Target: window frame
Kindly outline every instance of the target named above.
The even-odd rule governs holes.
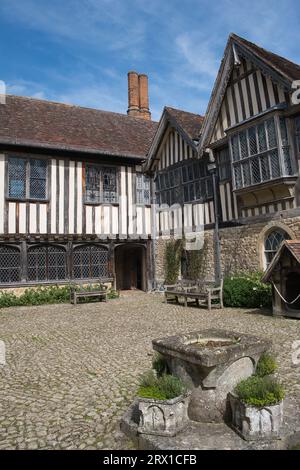
[[[151,204],[151,178],[143,173],[137,172],[136,175],[136,192],[135,190],[136,204],[139,206],[150,206]],[[142,202],[138,201],[138,192],[139,190],[142,194]],[[140,177],[142,181],[141,188],[138,188],[138,182],[137,182]],[[149,199],[145,199],[145,191],[149,191]],[[150,187],[146,189],[145,184],[147,182],[149,186]]]
[[[263,266],[264,270],[268,269],[269,265],[271,264],[273,259],[276,255],[281,244],[284,240],[290,240],[291,238],[290,234],[280,227],[274,227],[273,229],[268,231],[265,235],[263,241]],[[282,239],[277,248],[277,250],[271,249],[267,250],[266,248],[266,244],[270,236],[276,234],[278,234],[282,235]],[[267,252],[268,254],[273,253],[273,255],[270,260],[269,262],[267,258]]]
[[[294,126],[295,144],[295,149],[298,155],[300,155],[300,115],[298,115],[294,117]],[[299,121],[299,130],[297,130],[297,126],[296,121]]]
[[[109,247],[102,244],[88,243],[86,244],[77,244],[72,247],[71,256],[71,263],[70,278],[74,281],[99,280],[103,281],[112,279],[111,271],[110,258]],[[98,276],[96,277],[91,276],[92,271],[93,263],[91,263],[91,258],[92,254],[91,251],[93,247],[99,248],[105,251],[107,258],[107,276],[101,277]],[[89,277],[75,277],[75,273],[74,269],[78,266],[74,262],[74,256],[76,252],[81,250],[86,248],[88,252],[89,264],[87,265],[80,264],[81,273],[84,266],[88,266],[89,273]]]
[[[0,285],[4,287],[2,288],[8,287],[11,285],[19,285],[22,283],[23,277],[22,255],[21,247],[19,245],[3,243],[1,245],[2,248],[6,248],[10,250],[11,250],[11,254],[13,253],[18,255],[19,259],[19,266],[10,267],[5,269],[13,270],[11,269],[18,269],[18,274],[19,280],[15,281],[10,279],[9,281],[5,282],[1,282],[1,277],[2,273],[0,276]],[[5,268],[2,267],[1,266],[1,271],[4,271]]]
[[[59,244],[45,243],[41,243],[39,244],[30,244],[27,246],[26,255],[27,259],[26,260],[26,281],[29,283],[35,284],[63,282],[69,280],[68,254],[67,247],[63,245]],[[46,279],[33,279],[35,280],[29,278],[29,271],[31,267],[29,267],[29,261],[30,252],[40,248],[45,249],[45,254],[46,258],[45,269]],[[65,263],[64,267],[65,271],[65,277],[61,279],[56,278],[51,280],[49,277],[49,248],[60,249],[64,254],[64,258]],[[36,269],[36,265],[34,268]],[[56,269],[57,271],[57,266]]]
[[[6,154],[6,176],[5,180],[6,188],[5,194],[6,200],[10,201],[21,202],[38,202],[45,203],[49,202],[49,186],[50,188],[49,179],[49,166],[50,158],[44,158],[40,156],[27,156],[15,154]],[[21,197],[11,196],[9,193],[9,184],[10,180],[9,167],[9,163],[11,159],[17,159],[25,161],[25,197]],[[45,198],[30,197],[30,187],[31,179],[30,172],[31,174],[30,164],[33,160],[37,161],[41,161],[45,162],[46,166],[45,173]]]
[[[98,205],[106,204],[119,205],[119,168],[115,166],[102,165],[98,164],[90,163],[86,163],[84,167],[85,173],[85,177],[84,192],[83,197],[85,205],[100,206]],[[87,198],[87,172],[89,167],[94,167],[99,171],[100,175],[99,181],[100,183],[99,198],[97,201],[89,201]],[[104,176],[105,170],[114,170],[115,174],[115,188],[116,186],[115,195],[115,200],[113,201],[104,200]]]
[[[230,143],[228,143],[228,145],[216,149],[216,158],[218,171],[219,181],[220,183],[224,183],[228,181],[231,181],[232,177],[232,169],[230,151]],[[222,152],[227,151],[228,152],[226,161],[221,161],[221,156]]]
[[[189,159],[171,166],[157,173],[155,193],[159,204],[168,204],[170,207],[175,204],[188,204],[201,203],[209,201],[213,198],[212,178],[207,171],[207,166],[206,162],[199,159]],[[170,175],[173,171],[173,185],[169,184],[167,188],[165,184],[166,176],[168,176],[169,183],[171,180]],[[179,198],[173,201],[172,194],[174,198],[177,190],[177,193],[179,189]],[[190,199],[191,194],[195,194],[193,199]],[[205,194],[204,196],[203,185],[205,185]],[[161,186],[161,181],[163,181],[163,190]],[[194,197],[199,193],[201,197]],[[199,166],[197,172],[195,165]],[[175,172],[177,172],[177,177],[175,177]],[[157,181],[159,181],[159,185],[157,185]],[[189,197],[185,197],[186,193]],[[199,184],[201,189],[199,190]]]
[[[292,152],[291,137],[289,131],[288,118],[281,113],[275,114],[266,114],[259,119],[248,123],[244,126],[240,127],[234,131],[232,130],[228,135],[233,187],[234,191],[246,190],[258,185],[262,185],[279,179],[295,177],[295,165]],[[269,145],[268,124],[270,120],[274,121],[276,143],[275,147]],[[265,135],[267,146],[265,150],[260,151],[259,146],[259,127],[264,124]],[[250,141],[249,132],[255,128],[256,144],[256,153],[251,154],[250,147]],[[243,158],[241,148],[240,135],[246,133],[247,152],[247,156]],[[271,160],[273,152],[277,152],[277,162],[279,175],[274,176],[272,174],[276,167]],[[263,159],[267,159],[268,163],[267,168],[269,176],[268,178],[263,179],[264,164],[261,163]],[[287,142],[284,142],[282,136],[281,119],[285,120],[285,128],[287,136]],[[245,185],[243,168],[248,166],[250,183]],[[260,181],[255,181],[254,172],[252,162],[258,165]],[[237,142],[239,157],[235,160],[233,143],[236,138]],[[291,171],[289,175],[286,164],[290,165]],[[241,182],[237,186],[237,172]],[[287,148],[288,154],[288,162],[284,153]],[[240,171],[235,172],[236,167]]]

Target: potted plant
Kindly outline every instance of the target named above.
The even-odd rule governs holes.
[[[258,363],[256,370],[256,374],[240,382],[236,387],[233,393],[228,394],[232,413],[232,426],[245,440],[276,439],[280,437],[280,432],[283,416],[283,405],[284,391],[282,387],[272,375],[278,366],[270,355],[264,354]]]
[[[148,371],[142,375],[138,391],[138,406],[140,417],[138,429],[138,433],[166,436],[175,436],[177,433],[185,428],[188,422],[188,416],[187,412],[188,408],[190,394],[186,389],[181,380],[177,377],[169,373],[165,362],[162,356],[156,355],[152,365],[156,368]]]

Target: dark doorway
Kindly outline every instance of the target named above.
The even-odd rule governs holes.
[[[146,290],[145,260],[145,255],[146,251],[144,247],[137,245],[122,245],[117,247],[115,252],[116,274],[116,285],[118,290],[129,290],[133,289]]]
[[[291,302],[299,295],[300,291],[300,273],[296,272],[292,272],[288,274],[286,282],[286,299],[290,302]],[[299,310],[300,312],[300,297],[295,303],[291,304],[288,305],[288,308],[294,310]]]

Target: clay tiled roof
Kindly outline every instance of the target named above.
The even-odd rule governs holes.
[[[203,116],[173,108],[169,107],[165,107],[166,112],[172,117],[174,118],[179,125],[188,135],[192,140],[199,138],[200,131],[204,118]]]
[[[242,45],[244,45],[260,58],[268,63],[276,69],[281,73],[287,77],[293,80],[300,79],[300,65],[260,47],[253,43],[235,34],[231,34],[232,38]]]
[[[157,123],[139,118],[130,117],[126,115],[52,102],[8,95],[5,105],[0,105],[0,143],[7,144],[32,146],[53,149],[88,152],[110,155],[145,158],[152,139],[157,127]]]
[[[281,245],[277,252],[272,261],[265,272],[262,278],[262,282],[268,282],[274,270],[274,269],[280,260],[282,253],[287,249],[292,255],[296,260],[299,264],[300,262],[300,240],[298,239],[295,239],[291,240],[284,240]]]
[[[285,242],[286,246],[290,251],[293,255],[296,260],[300,263],[300,240],[286,240]]]

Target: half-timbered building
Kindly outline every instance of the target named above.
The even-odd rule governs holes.
[[[219,182],[220,230],[221,260],[223,272],[242,270],[265,270],[276,252],[283,239],[299,238],[300,230],[300,211],[298,193],[298,183],[300,150],[299,141],[300,106],[292,103],[293,82],[300,78],[300,66],[266,50],[234,34],[230,34],[228,41],[203,124],[199,144],[199,156],[208,155],[216,163]]]
[[[128,73],[129,108],[126,115],[13,96],[6,96],[6,104],[0,105],[0,281],[2,287],[49,283],[64,283],[71,279],[95,279],[112,280],[119,289],[136,287],[145,290],[164,280],[164,253],[166,241],[173,237],[204,235],[203,275],[210,278],[232,272],[266,270],[283,240],[300,238],[300,185],[298,180],[300,151],[300,105],[292,102],[293,82],[300,79],[300,66],[231,33],[228,40],[205,117],[165,106],[159,124],[150,120],[147,77],[133,72]]]
[[[177,211],[185,233],[200,230],[203,223],[205,235],[205,275],[211,277],[231,272],[245,270],[249,271],[266,269],[283,239],[300,237],[300,214],[297,178],[299,173],[298,164],[300,152],[300,107],[291,103],[293,81],[300,78],[300,66],[287,60],[231,33],[229,38],[204,119],[199,116],[165,108],[150,150],[146,168],[155,178],[158,202],[170,205],[180,203]],[[171,234],[177,223],[176,210],[160,207],[156,218],[157,232]],[[215,166],[215,174],[212,178],[207,170]],[[163,270],[157,269],[157,278],[163,278]],[[163,252],[163,242],[157,243],[157,249]],[[192,127],[184,127],[188,120]],[[211,177],[215,183],[214,192]]]
[[[8,95],[5,104],[0,105],[0,281],[1,287],[40,284],[63,283],[71,279],[92,279],[113,280],[118,288],[138,288],[146,290],[151,279],[151,234],[150,181],[140,170],[157,125],[150,118],[148,99],[147,76],[129,72],[129,107],[127,115]]]

